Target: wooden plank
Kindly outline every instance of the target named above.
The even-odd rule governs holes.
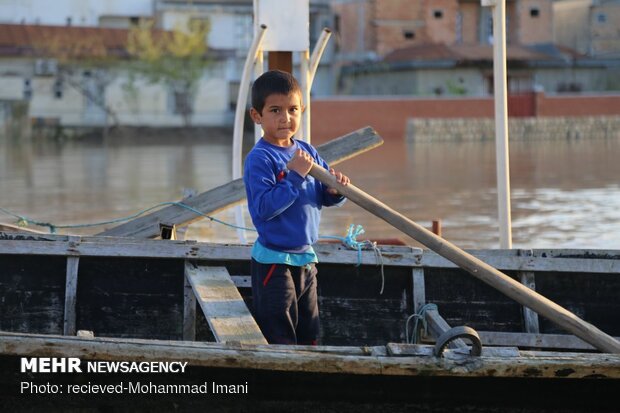
[[[530,308],[571,333],[577,335],[603,352],[614,353],[620,353],[620,342],[591,324],[583,320],[568,310],[538,293],[530,290],[507,275],[486,263],[467,253],[448,241],[440,237],[376,199],[369,195],[352,184],[346,186],[337,182],[336,177],[319,165],[314,164],[309,173],[314,178],[331,187],[335,188],[343,195],[364,209],[387,222],[397,229],[431,249],[477,278],[514,300]]]
[[[196,338],[196,298],[191,284],[186,274],[184,277],[184,296],[183,319],[183,340],[188,341],[194,341]],[[186,260],[185,267],[191,264]]]
[[[620,251],[608,251],[609,258],[597,258],[596,251],[584,250],[566,250],[566,254],[562,254],[562,250],[556,250],[547,254],[545,250],[533,251],[534,255],[530,257],[520,257],[516,255],[516,250],[479,250],[475,251],[467,250],[475,257],[496,268],[507,271],[549,271],[571,273],[610,274],[620,274]],[[425,250],[420,265],[425,267],[444,268],[457,268],[458,266],[434,252]]]
[[[606,274],[620,275],[620,251],[574,250],[533,250],[534,257],[518,257],[515,250],[467,250],[475,257],[497,268],[508,271],[548,271],[568,273]],[[251,247],[240,245],[228,245],[208,243],[198,243],[194,241],[165,242],[147,239],[139,240],[120,237],[83,236],[81,242],[73,250],[72,255],[93,256],[113,256],[167,258],[234,259],[250,251]],[[41,235],[21,233],[14,234],[0,232],[0,254],[67,255],[67,236],[50,234]],[[402,246],[381,245],[385,265],[439,268],[457,268],[456,265],[432,251]],[[357,264],[357,252],[333,243],[318,243],[314,247],[321,262],[332,263]],[[362,252],[362,264],[376,265],[376,258],[372,250]],[[589,257],[606,256],[619,258],[560,258],[563,256],[578,256]],[[20,243],[9,242],[20,239]],[[56,241],[47,244],[43,241]]]
[[[257,344],[268,344],[230,277],[225,267],[195,267],[188,262],[185,267],[186,278],[190,281],[194,292],[215,337],[218,342],[238,341],[242,343]]]
[[[524,321],[524,328],[527,333],[536,334],[540,333],[538,314],[526,306],[522,306],[522,310]],[[520,282],[528,288],[534,291],[536,290],[535,275],[533,271],[520,271],[519,274]],[[532,257],[534,252],[530,249],[522,249],[518,251],[518,255],[524,257]]]
[[[175,205],[171,205],[100,233],[97,235],[146,238],[152,238],[159,235],[159,223],[163,222],[180,226],[184,226],[204,218],[185,208]],[[372,128],[366,127],[322,145],[317,148],[321,156],[331,166],[381,145],[384,141]],[[237,179],[228,183],[189,198],[184,199],[183,203],[205,214],[214,214],[233,205],[237,204],[245,199],[245,188],[242,179]]]
[[[525,330],[527,333],[536,334],[540,332],[538,314],[526,306],[522,306],[524,321]],[[534,272],[522,272],[519,274],[521,283],[527,287],[535,291],[535,277]]]
[[[425,316],[427,323],[428,327],[431,332],[432,336],[436,339],[440,337],[444,332],[448,331],[452,327],[441,316],[437,310],[428,310],[425,312]],[[450,348],[465,348],[469,346],[461,339],[456,339],[447,346]]]
[[[0,239],[0,254],[95,256],[108,257],[134,257],[170,259],[177,259],[182,258],[216,260],[248,260],[251,254],[251,246],[226,244],[200,243],[193,241],[139,240],[127,238],[83,237],[81,242],[71,246],[65,238],[50,238],[46,240],[36,240],[22,239],[17,242],[11,239]],[[351,265],[358,265],[358,252],[335,244],[319,244],[313,246],[321,262]],[[402,246],[381,246],[384,266],[410,266],[415,263],[421,250]],[[361,264],[376,265],[376,256],[372,250],[364,250],[362,254]]]
[[[534,348],[541,348],[579,350],[595,350],[594,347],[577,337],[572,335],[556,334],[531,334],[525,333],[503,332],[478,331],[484,345],[503,346],[512,346]],[[615,338],[620,341],[620,336]]]
[[[231,278],[237,288],[251,288],[251,276],[245,275],[232,275]]]
[[[157,340],[119,339],[97,337],[89,339],[70,337],[0,332],[0,354],[21,357],[77,357],[83,360],[120,361],[152,361],[163,362],[185,360],[192,366],[210,368],[229,368],[249,370],[259,370],[332,373],[338,374],[407,376],[472,377],[552,378],[556,379],[593,378],[620,379],[620,355],[588,353],[550,353],[520,351],[521,357],[470,357],[455,350],[447,350],[442,359],[431,357],[398,357],[375,355],[372,351],[362,350],[363,355],[343,354],[347,348],[341,348],[339,352],[333,352],[320,346],[314,348],[295,346],[233,346],[215,343],[172,342]],[[360,353],[360,347],[352,348],[355,354]]]
[[[415,268],[412,270],[413,288],[413,306],[414,312],[418,312],[422,306],[426,304],[425,287],[424,273],[424,269],[420,268]]]
[[[76,335],[76,313],[77,291],[78,275],[79,257],[69,256],[67,258],[66,280],[65,293],[64,319],[63,324],[63,335]],[[69,246],[79,243],[80,237],[78,236],[69,236]]]
[[[386,347],[389,355],[396,356],[433,356],[433,346],[414,344],[388,343]],[[521,355],[517,347],[483,347],[481,357],[518,357]],[[456,351],[450,354],[461,354]]]
[[[45,232],[37,230],[32,229],[27,227],[23,227],[11,224],[5,223],[0,223],[0,231],[7,232],[23,232],[35,234],[46,234]]]

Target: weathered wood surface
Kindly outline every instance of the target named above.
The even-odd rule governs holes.
[[[194,341],[196,337],[196,298],[191,284],[186,275],[184,278],[184,286],[183,293],[184,297],[183,318],[183,340],[190,341]],[[190,263],[186,260],[185,267]]]
[[[212,331],[218,342],[236,341],[249,344],[268,344],[230,277],[225,267],[211,267],[201,266],[195,267],[188,261],[185,266],[185,274],[190,283]]]
[[[193,241],[145,240],[137,240],[129,238],[85,237],[79,242],[70,245],[67,237],[47,235],[39,240],[29,239],[16,239],[10,238],[10,234],[5,234],[5,239],[0,232],[0,254],[53,255],[81,256],[122,257],[206,259],[215,260],[248,260],[251,254],[251,245],[200,243]],[[323,244],[319,243],[314,247],[321,262],[328,263],[358,264],[358,252],[336,244],[329,243]],[[406,266],[413,265],[416,261],[416,254],[422,253],[420,249],[401,246],[387,246],[381,246],[384,266]],[[363,251],[361,264],[377,265],[377,260],[373,251]]]
[[[420,356],[386,356],[367,348],[351,348],[341,347],[335,352],[319,347],[278,346],[226,345],[219,343],[200,343],[128,339],[90,338],[71,337],[8,333],[1,332],[0,337],[0,354],[7,356],[28,357],[76,357],[86,360],[159,361],[157,362],[187,360],[191,366],[259,370],[334,373],[364,375],[463,377],[560,378],[601,378],[620,379],[620,355],[610,354],[540,353],[519,352],[521,357],[491,356],[471,357],[458,350],[446,350],[443,358]]]
[[[163,222],[179,226],[183,226],[204,218],[185,208],[175,205],[171,205],[102,232],[97,235],[145,238],[153,238],[159,235],[159,224]],[[321,156],[329,165],[334,165],[372,149],[382,144],[383,140],[372,128],[366,127],[317,147]],[[245,199],[245,188],[242,179],[237,179],[228,183],[194,196],[184,199],[183,203],[205,214],[213,214],[238,203]]]
[[[65,290],[64,324],[63,329],[64,335],[76,335],[76,311],[77,291],[78,277],[79,257],[67,257],[66,285]],[[79,236],[71,236],[69,242],[72,243],[79,242]]]
[[[506,250],[466,251],[492,266],[504,270],[529,271],[554,271],[568,273],[575,272],[597,274],[613,273],[620,274],[620,251],[574,250],[542,250],[532,250],[533,256],[520,256],[518,250]],[[434,251],[425,251],[420,264],[425,267],[454,268],[459,267]]]
[[[68,244],[68,236],[47,234],[17,234],[0,232],[0,254],[70,255],[77,256],[113,256],[167,258],[176,258],[185,257],[203,259],[233,259],[240,256],[249,256],[251,246],[202,243],[191,241],[136,240],[131,238],[115,237],[84,236],[72,249]],[[519,271],[598,274],[620,274],[620,250],[607,251],[589,250],[542,250],[533,250],[534,255],[530,257],[518,256],[516,250],[467,250],[468,253],[492,266],[505,271]],[[443,268],[459,268],[433,251],[401,246],[381,245],[382,254],[385,265],[400,266]],[[357,263],[357,252],[332,243],[320,243],[314,246],[321,262],[338,263]],[[362,264],[376,264],[376,257],[372,250],[362,252]],[[19,243],[11,242],[18,239]]]
[[[35,234],[45,234],[45,232],[40,231],[28,228],[29,227],[23,227],[16,225],[5,223],[0,223],[0,231],[7,232],[23,232]]]
[[[433,350],[432,346],[416,344],[388,343],[386,346],[388,354],[394,356],[434,356]],[[520,352],[518,348],[514,347],[483,347],[481,355],[483,357],[520,357]],[[459,358],[463,355],[469,355],[469,350],[464,348],[457,351],[448,352],[447,357]]]
[[[497,289],[512,299],[544,316],[563,328],[591,344],[601,351],[611,353],[620,353],[620,342],[561,306],[541,295],[529,289],[505,274],[481,260],[469,254],[394,210],[351,184],[345,186],[337,182],[335,177],[323,168],[314,164],[310,172],[312,176],[327,185],[337,188],[339,192],[355,203],[431,249],[459,266],[475,277]]]
[[[540,332],[538,314],[527,307],[522,306],[524,322],[526,332],[529,333],[536,334]],[[536,290],[535,278],[535,274],[529,271],[525,271],[520,273],[520,279],[521,283],[532,290]]]
[[[447,331],[452,327],[441,316],[437,310],[427,310],[425,313],[425,318],[432,335],[435,339],[439,338],[443,333]],[[468,347],[466,343],[461,339],[456,339],[449,344],[449,348],[464,348]]]
[[[558,334],[537,334],[506,332],[482,331],[478,331],[481,340],[484,345],[499,346],[503,346],[508,345],[528,348],[555,349],[584,350],[594,350],[595,348],[579,338],[572,335]],[[620,336],[615,338],[620,341]]]

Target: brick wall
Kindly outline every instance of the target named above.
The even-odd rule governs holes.
[[[316,99],[312,101],[312,141],[321,142],[347,133],[365,126],[373,126],[384,138],[404,137],[408,119],[453,118],[453,119],[492,118],[494,111],[492,97],[483,98],[407,98],[395,99],[346,98]],[[539,93],[532,99],[522,96],[511,97],[510,111],[513,116],[574,117],[620,116],[620,95],[588,96],[549,96]],[[528,98],[530,103],[525,102]]]

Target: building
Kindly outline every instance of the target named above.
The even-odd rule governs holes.
[[[337,0],[333,4],[340,43],[336,59],[342,69],[338,92],[343,94],[418,95],[430,96],[453,95],[483,96],[493,92],[492,54],[493,25],[490,7],[482,7],[479,0],[425,0],[414,2],[403,0]],[[506,6],[507,56],[509,92],[518,93],[543,89],[551,93],[578,92],[598,92],[620,90],[620,61],[613,58],[614,40],[619,41],[615,13],[617,2],[599,2],[575,0],[508,0]],[[604,55],[603,50],[611,51]]]
[[[232,125],[242,67],[253,36],[253,0],[139,0],[128,2],[118,2],[57,0],[51,8],[47,0],[32,0],[28,2],[5,0],[0,2],[0,100],[8,101],[24,99],[29,101],[30,117],[75,126],[98,126],[114,123],[126,125],[177,126],[184,124],[178,110],[185,100],[168,86],[143,82],[129,94],[127,87],[127,74],[119,67],[91,68],[86,55],[84,67],[74,67],[71,76],[61,72],[63,65],[58,59],[37,55],[34,51],[39,43],[50,36],[60,36],[72,42],[77,39],[99,43],[110,53],[124,53],[128,29],[144,21],[152,21],[156,28],[169,31],[186,25],[191,20],[207,20],[211,28],[206,38],[211,63],[205,72],[192,98],[193,112],[192,125]],[[310,4],[310,45],[314,44],[323,27],[331,25],[331,13],[328,0],[313,0]],[[329,48],[324,55],[316,75],[312,92],[315,97],[331,93],[332,88],[330,59],[331,53]]]
[[[173,89],[168,85],[148,82],[138,79],[133,88],[128,88],[130,75],[123,63],[130,58],[127,52],[128,29],[117,29],[69,26],[19,25],[2,24],[0,31],[0,100],[11,101],[24,100],[29,102],[29,116],[37,121],[75,127],[120,125],[151,126],[182,126],[183,121]],[[220,57],[226,52],[214,50],[210,53],[216,57],[203,75],[194,94],[192,124],[197,125],[221,125],[230,123],[231,111],[227,100],[222,98],[228,91],[226,86],[221,80],[226,60]],[[52,55],[48,54],[50,45],[61,45]],[[79,53],[79,59],[64,58],[65,51],[74,57]],[[79,47],[69,51],[64,44]]]

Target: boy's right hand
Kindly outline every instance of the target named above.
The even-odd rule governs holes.
[[[300,175],[305,178],[311,169],[314,161],[312,157],[306,152],[299,148],[291,159],[287,164],[287,168],[296,172]]]

